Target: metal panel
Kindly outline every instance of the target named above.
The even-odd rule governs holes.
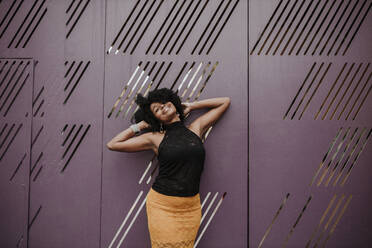
[[[13,246],[22,247],[27,247],[27,228],[29,192],[29,179],[31,142],[32,116],[32,108],[33,75],[34,61],[31,59],[22,59],[0,58],[0,108],[1,119],[0,130],[0,186],[1,188],[0,195],[2,202],[0,209],[1,213],[1,228],[0,243],[2,247],[9,247]]]
[[[372,21],[370,11],[372,1],[250,1],[249,9],[250,13],[250,102],[250,247],[313,247],[314,245],[332,247],[369,247],[371,242],[368,232],[372,216],[368,210],[370,206],[367,200],[371,190],[367,179],[371,176],[369,167],[371,159],[372,98],[370,94],[372,69],[370,65],[372,50],[370,45]]]
[[[212,129],[205,141],[207,157],[200,187],[201,200],[203,205],[202,211],[204,216],[198,233],[196,246],[205,247],[247,247],[247,183],[246,179],[247,171],[247,119],[246,70],[247,66],[245,41],[247,36],[246,15],[247,3],[243,1],[134,1],[130,2],[108,1],[107,6],[105,85],[105,103],[104,138],[105,142],[127,127],[136,105],[132,105],[136,93],[143,93],[156,88],[168,87],[178,91],[183,101],[230,95],[232,99],[232,106],[225,115]],[[120,153],[104,150],[103,158],[102,219],[102,247],[115,247],[119,245],[130,247],[144,247],[150,245],[145,209],[145,197],[157,174],[157,162],[152,152],[131,153]],[[189,117],[188,122],[205,111],[198,111]]]
[[[105,145],[114,135],[130,125],[129,120],[136,107],[133,100],[139,89],[143,92],[159,87],[172,87],[178,89],[183,99],[188,101],[228,95],[232,98],[231,108],[209,133],[205,141],[207,152],[206,164],[200,188],[204,217],[197,239],[197,246],[206,247],[245,247],[247,243],[247,122],[247,34],[247,2],[236,0],[204,1],[187,0],[183,1],[144,0],[132,1],[67,0],[63,1],[43,0],[8,0],[0,2],[0,54],[2,58],[30,58],[33,64],[32,84],[26,85],[29,95],[21,100],[29,100],[29,115],[18,120],[25,123],[19,133],[25,132],[24,138],[32,143],[22,143],[22,149],[16,150],[11,145],[4,159],[12,159],[13,168],[21,161],[29,161],[30,172],[19,169],[16,175],[24,175],[22,188],[5,189],[6,196],[23,195],[15,211],[17,219],[12,226],[1,225],[1,230],[12,235],[2,236],[0,246],[19,246],[27,247],[108,247],[117,232],[116,247],[122,238],[121,247],[147,247],[150,243],[145,208],[138,210],[157,172],[155,160],[148,166],[153,156],[150,152],[133,154],[115,153],[108,150]],[[138,196],[138,203],[121,230],[120,226]],[[1,213],[2,220],[12,209],[14,205],[8,205]],[[3,176],[2,183],[9,184],[10,168]],[[195,118],[205,111],[194,111],[188,121]],[[4,123],[13,122],[10,111]],[[21,151],[29,148],[31,152],[24,157]],[[133,80],[123,92],[132,75]],[[146,176],[138,183],[147,168]],[[141,79],[136,81],[143,71]]]

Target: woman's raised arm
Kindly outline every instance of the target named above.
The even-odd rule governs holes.
[[[212,108],[208,112],[202,115],[195,120],[190,124],[190,128],[198,132],[202,138],[203,135],[208,129],[211,126],[219,119],[230,105],[230,97],[219,97],[217,98],[213,98],[192,102],[186,105],[190,111],[195,109],[206,108]]]
[[[117,135],[110,141],[107,144],[108,149],[112,150],[113,151],[130,152],[134,152],[153,149],[154,144],[153,143],[151,138],[151,132],[145,133],[141,135],[137,136],[134,137],[135,134],[132,128],[127,128],[127,129],[121,132]],[[141,130],[149,126],[147,123],[143,121],[141,121],[138,125]]]

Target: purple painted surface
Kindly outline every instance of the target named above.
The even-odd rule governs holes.
[[[151,62],[146,70],[148,74],[155,61],[159,61],[151,75],[156,73],[161,63],[166,61],[151,90],[157,85],[169,63],[173,63],[159,87],[171,87],[186,60],[187,66],[173,89],[177,89],[193,61],[196,62],[187,80],[181,89],[181,94],[201,62],[203,64],[190,89],[194,86],[206,64],[211,62],[206,74],[207,76],[215,63],[219,63],[199,99],[223,96],[231,97],[232,103],[230,108],[212,130],[205,143],[207,155],[200,187],[201,201],[205,200],[207,193],[211,193],[203,208],[203,213],[207,209],[214,195],[218,194],[199,230],[198,238],[201,233],[223,193],[228,193],[199,241],[198,247],[247,247],[247,163],[247,114],[247,90],[246,57],[241,55],[247,53],[245,42],[246,36],[246,2],[239,2],[239,6],[233,13],[209,55],[190,55],[190,52],[219,3],[211,0],[180,52],[180,56],[159,55],[159,51],[154,55],[144,57],[142,51],[146,50],[174,3],[165,1],[158,14],[139,44],[133,55],[115,55],[116,44],[106,57],[105,78],[105,126],[103,140],[106,142],[129,125],[129,117],[123,118],[124,113],[130,104],[132,96],[119,116],[115,118],[116,110],[111,118],[107,118],[116,100],[135,71],[139,62],[144,61],[130,85],[133,86],[147,61]],[[157,169],[149,184],[145,183],[156,164],[155,158],[152,165],[141,183],[139,182],[153,156],[153,152],[129,153],[120,153],[104,150],[103,158],[102,219],[102,246],[107,247],[112,241],[115,247],[123,236],[157,175]],[[106,38],[107,50],[128,14],[136,3],[126,4],[116,1],[109,1],[107,7],[107,23]],[[122,244],[131,247],[142,247],[150,244],[145,210],[144,206]],[[119,229],[138,196],[139,199],[122,229]],[[202,110],[192,114],[188,119],[193,119],[200,115]],[[203,78],[196,90],[199,90],[206,77]],[[145,74],[136,89],[142,84]],[[120,50],[121,54],[127,41]],[[124,102],[123,98],[117,108]],[[137,7],[134,17],[140,7]],[[164,40],[168,39],[170,31]],[[163,41],[160,50],[165,45]],[[143,94],[149,82],[142,91]],[[180,27],[185,23],[186,17]],[[168,25],[168,21],[162,33]]]
[[[8,59],[0,58],[0,68],[2,68],[0,75],[1,79],[7,79],[0,85],[0,92],[2,92],[0,109],[1,113],[0,138],[0,189],[1,187],[0,195],[2,202],[0,209],[1,214],[0,237],[0,243],[2,247],[9,247],[14,246],[27,247],[27,233],[29,177],[28,176],[30,156],[31,136],[31,111],[33,80],[33,65],[34,61],[31,59]],[[18,90],[19,92],[18,96],[15,95]]]
[[[106,147],[106,142],[119,132],[129,126],[129,118],[106,118],[109,112],[139,62],[143,61],[141,71],[146,62],[151,61],[147,73],[155,61],[159,62],[151,75],[152,79],[161,63],[165,62],[152,88],[158,83],[170,62],[173,64],[165,75],[160,87],[170,87],[186,61],[188,65],[176,83],[177,88],[192,62],[196,62],[189,79],[202,61],[203,64],[189,89],[194,87],[207,63],[211,62],[194,95],[198,93],[215,63],[220,62],[209,80],[199,99],[223,96],[230,96],[232,100],[230,108],[212,130],[205,143],[207,154],[205,168],[200,187],[201,200],[206,199],[203,211],[207,209],[214,195],[218,194],[201,226],[200,235],[223,194],[228,192],[198,243],[198,247],[246,247],[248,242],[247,229],[247,169],[247,131],[248,118],[247,87],[247,2],[240,0],[208,56],[204,52],[200,55],[190,53],[220,2],[210,1],[184,44],[180,54],[144,55],[146,50],[173,5],[173,1],[164,1],[139,43],[133,54],[106,54],[112,41],[134,5],[134,1],[116,1],[82,0],[68,26],[66,23],[80,1],[38,1],[22,27],[22,23],[32,8],[34,1],[24,1],[15,13],[20,0],[15,3],[0,30],[5,32],[0,41],[0,54],[2,58],[32,58],[35,62],[33,78],[33,88],[23,89],[24,101],[28,100],[29,116],[22,119],[27,125],[22,134],[28,143],[23,143],[24,149],[31,149],[25,160],[27,166],[17,172],[24,177],[25,188],[4,190],[6,197],[17,197],[17,202],[10,202],[2,212],[1,218],[6,219],[7,212],[15,208],[11,225],[1,225],[2,233],[11,233],[0,240],[0,246],[15,246],[23,233],[22,247],[107,247],[111,241],[140,191],[144,191],[137,207],[141,203],[156,175],[156,170],[149,184],[138,182],[152,156],[151,152],[128,154],[111,152]],[[148,247],[150,243],[145,208],[142,208],[120,247]],[[198,1],[186,1],[181,14],[189,3],[193,3],[174,35],[171,45]],[[236,1],[233,0],[207,44],[211,43]],[[130,50],[160,1],[156,1],[129,48]],[[19,155],[14,145],[8,153],[11,163],[6,162],[7,167],[19,160]],[[0,3],[0,21],[14,1],[7,0]],[[65,91],[64,90],[80,61],[81,67]],[[1,184],[8,184],[8,171],[2,174]],[[142,14],[127,38],[127,42],[142,19]],[[162,43],[162,48],[178,20],[177,19]],[[197,111],[190,116],[189,121],[204,112]],[[128,226],[137,210],[135,208],[124,229]],[[196,16],[194,15],[184,32],[188,31]],[[74,61],[74,67],[65,78],[68,69]],[[23,169],[32,167],[33,171],[29,174]],[[216,19],[228,1],[224,1]],[[25,32],[19,47],[15,46]],[[67,104],[62,104],[71,91]],[[134,16],[123,31],[126,32]],[[7,48],[14,36],[16,40]],[[144,12],[153,2],[149,1]],[[65,38],[71,27],[73,31]],[[82,69],[89,63],[83,74]],[[206,36],[215,22],[215,18]],[[175,49],[182,40],[182,35]],[[122,231],[117,241],[123,236]],[[181,90],[188,84],[187,80]],[[131,102],[134,92],[127,104]],[[76,132],[82,124],[80,132]],[[34,141],[31,148],[30,140]],[[202,4],[197,9],[198,14]]]
[[[351,131],[333,161],[341,159],[343,151],[354,129],[367,127],[369,131],[372,126],[372,96],[369,95],[355,120],[330,120],[329,117],[345,91],[346,87],[360,63],[364,63],[350,89],[345,94],[344,99],[337,111],[337,116],[364,69],[371,60],[372,49],[370,45],[372,18],[370,12],[362,25],[345,56],[311,56],[279,55],[257,55],[257,50],[250,57],[249,93],[250,139],[250,215],[250,246],[257,247],[263,239],[262,247],[305,247],[320,222],[322,216],[335,193],[336,199],[311,242],[311,248],[316,242],[342,194],[346,195],[317,245],[323,245],[348,197],[353,196],[343,215],[339,220],[327,242],[327,247],[369,247],[371,242],[368,232],[372,218],[368,199],[371,190],[368,181],[371,175],[370,162],[372,158],[370,138],[354,166],[348,179],[343,187],[330,185],[326,187],[323,182],[328,178],[329,172],[320,186],[309,185],[317,169],[339,129],[343,127],[342,134],[326,161],[326,166],[340,143],[347,127],[351,127]],[[279,1],[250,1],[249,12],[250,52],[279,2]],[[329,91],[338,74],[345,63],[347,63],[346,69],[328,99],[324,108],[328,106],[350,66],[355,63],[354,67],[331,107],[325,120],[313,119]],[[289,117],[282,119],[314,62],[317,62],[315,68],[291,109]],[[322,62],[324,62],[323,67],[301,105],[293,120],[289,119]],[[299,115],[329,63],[333,63],[300,120]],[[292,0],[263,50],[267,50],[293,3]],[[303,8],[282,42],[278,51],[282,50],[305,8]],[[291,193],[264,240],[263,238],[287,193]],[[315,19],[321,8],[319,7],[296,47],[296,51]],[[272,49],[276,47],[294,14],[292,13]],[[310,196],[313,196],[294,229],[291,230]],[[256,50],[260,48],[273,24],[277,19],[277,13]],[[307,46],[325,13],[324,11],[304,46]],[[369,68],[351,102],[353,102],[362,85],[371,71]],[[306,17],[299,27],[289,47],[290,48],[306,21]],[[352,20],[355,14],[364,1],[360,1],[350,20]],[[316,35],[311,47],[312,49],[321,35]],[[323,32],[328,22],[326,21],[319,33]],[[372,82],[370,81],[362,96],[364,96]],[[283,1],[279,11],[280,12],[287,1]],[[321,171],[316,179],[318,181],[324,171]],[[350,148],[344,157],[344,162],[351,149]],[[361,144],[352,157],[352,162]],[[342,37],[336,43],[336,48],[340,43]],[[334,7],[327,20],[333,15]],[[358,24],[354,24],[352,34]],[[336,7],[341,1],[336,1]],[[331,169],[336,164],[332,162]],[[311,1],[306,1],[306,6]],[[350,26],[350,21],[345,30]],[[357,1],[352,1],[352,5]]]

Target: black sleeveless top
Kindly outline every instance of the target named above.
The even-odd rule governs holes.
[[[199,187],[201,174],[203,170],[205,157],[205,150],[201,140],[197,134],[187,128],[182,121],[177,121],[164,126],[166,132],[159,146],[158,151],[159,172],[152,186],[154,190],[160,193],[171,196],[193,196],[199,193]]]

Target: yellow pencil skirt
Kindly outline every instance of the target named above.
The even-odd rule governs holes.
[[[199,192],[196,196],[186,197],[170,196],[162,194],[150,188],[150,189],[147,195],[146,204],[146,208],[148,224],[152,248],[186,248],[193,247],[200,226],[201,216],[201,210],[200,197]]]

